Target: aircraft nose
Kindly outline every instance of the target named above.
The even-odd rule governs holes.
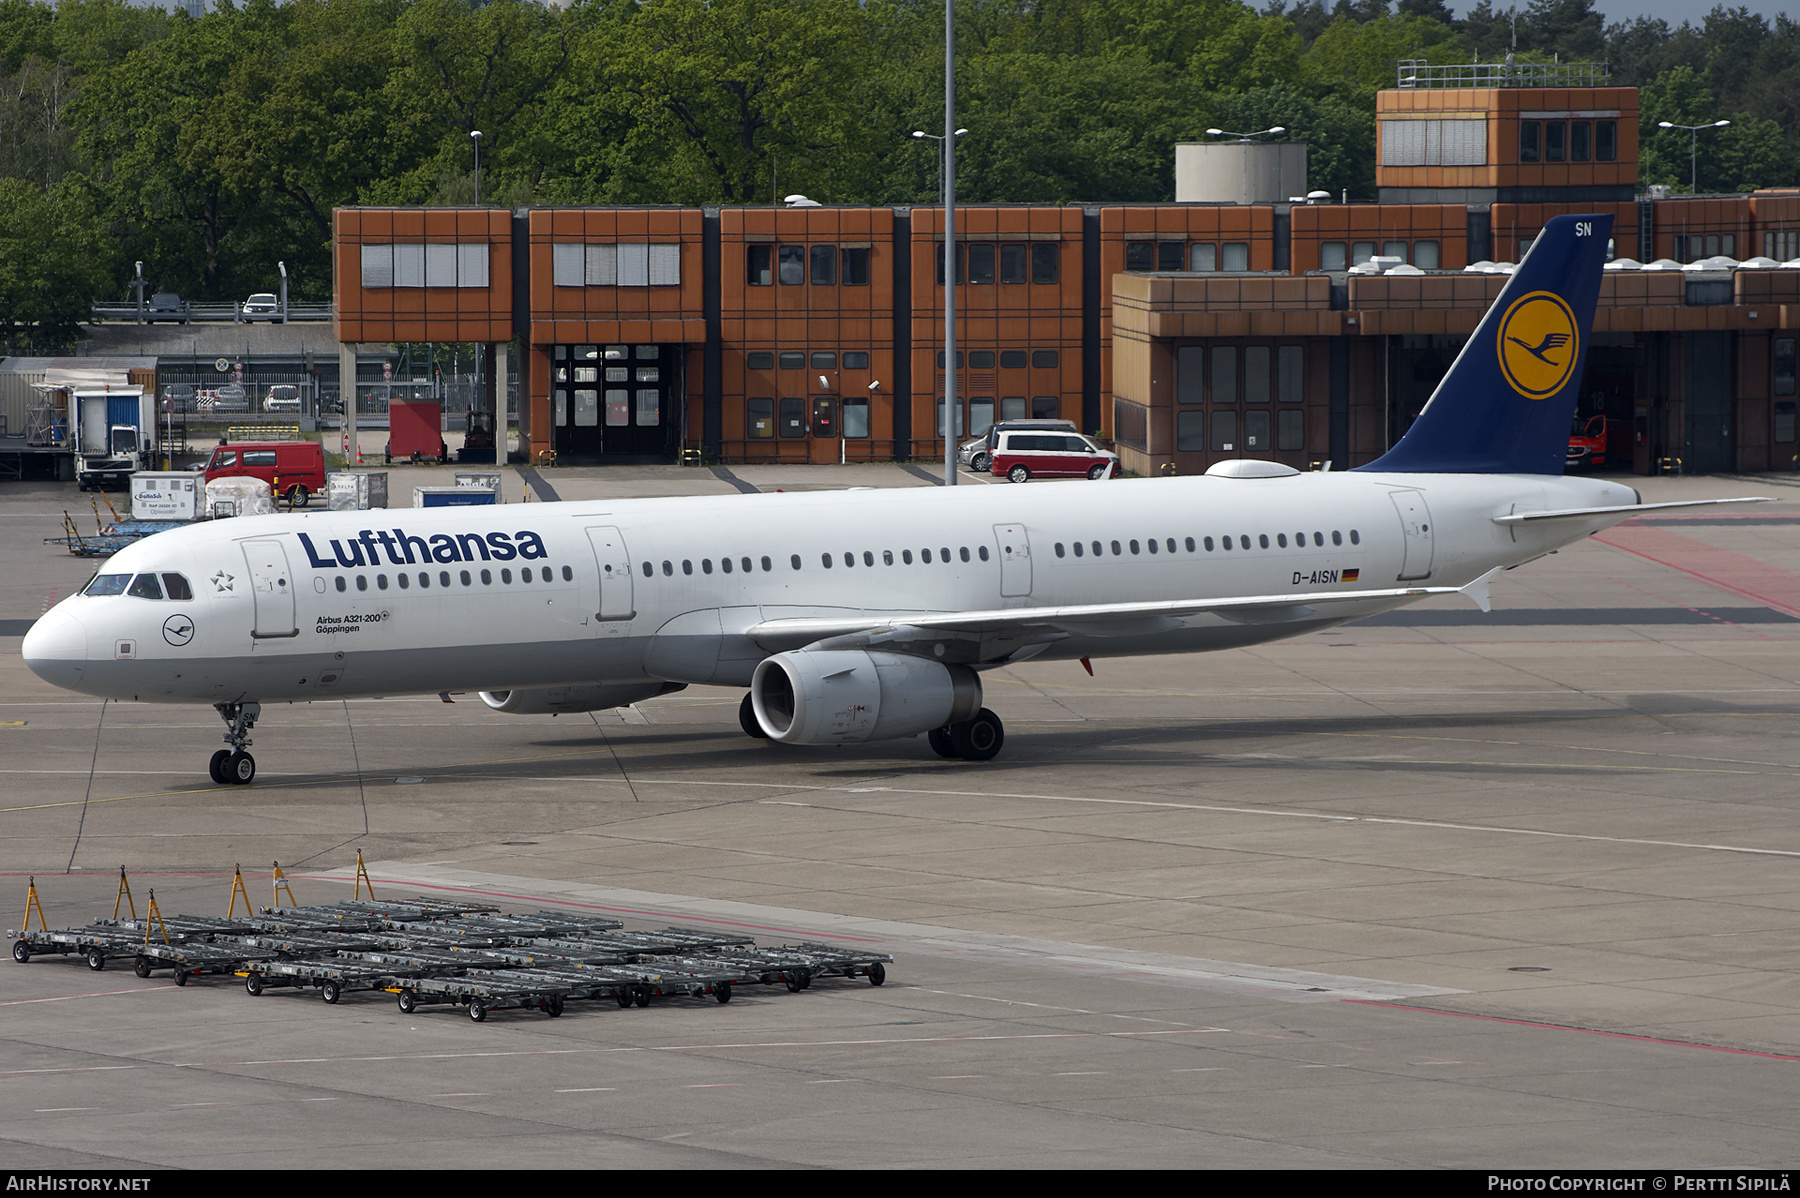
[[[20,649],[26,666],[45,681],[65,689],[75,689],[80,682],[87,659],[87,635],[85,627],[72,615],[53,611],[40,618],[27,633]]]

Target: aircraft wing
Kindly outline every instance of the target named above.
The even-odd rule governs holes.
[[[798,646],[838,637],[910,640],[919,633],[1021,640],[1044,634],[1137,635],[1167,630],[1182,616],[1210,613],[1247,623],[1278,623],[1306,619],[1322,613],[1329,617],[1333,608],[1366,602],[1403,600],[1462,593],[1462,587],[1416,587],[1406,588],[1119,603],[1012,608],[957,612],[859,612],[840,616],[784,618],[763,621],[745,630],[758,644]]]
[[[1509,525],[1548,520],[1591,518],[1597,516],[1618,516],[1622,521],[1650,511],[1775,501],[1770,497],[1744,497],[1740,498],[1682,501],[1642,504],[1623,507],[1597,507],[1512,513],[1493,517],[1495,523]]]

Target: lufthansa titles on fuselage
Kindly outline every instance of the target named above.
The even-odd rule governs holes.
[[[408,534],[401,528],[376,530],[366,528],[346,540],[330,539],[323,553],[306,533],[297,534],[312,566],[317,569],[344,569],[383,565],[383,552],[387,563],[395,566],[434,563],[446,564],[485,561],[535,560],[549,557],[541,535],[533,531],[474,533],[438,533],[427,536]]]

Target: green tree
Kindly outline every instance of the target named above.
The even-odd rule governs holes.
[[[70,179],[47,190],[21,179],[0,179],[0,333],[7,353],[64,351],[73,342],[79,326],[89,317],[91,301],[106,290],[117,249],[84,182]]]
[[[1659,76],[1640,92],[1641,177],[1645,183],[1665,184],[1687,191],[1691,175],[1698,193],[1718,193],[1792,184],[1800,174],[1800,157],[1786,141],[1775,122],[1742,113],[1723,118],[1732,122],[1728,127],[1708,129],[1659,128],[1663,120],[1678,126],[1705,126],[1721,119],[1720,109],[1701,78],[1687,66],[1679,66]]]
[[[755,202],[777,190],[805,193],[822,200],[854,200],[868,175],[863,161],[874,147],[854,100],[857,81],[879,68],[870,58],[860,8],[849,0],[662,0],[633,12],[614,11],[597,28],[590,85],[616,92],[627,108],[635,144],[660,158],[656,166],[672,202]]]

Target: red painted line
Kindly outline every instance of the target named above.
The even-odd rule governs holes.
[[[1521,1019],[1452,1011],[1373,1000],[1341,999],[1342,1002],[1440,1015],[1540,1029],[1566,1031],[1657,1045],[1692,1049],[1800,1063],[1800,1056],[1675,1040],[1650,1036]]]
[[[1655,526],[1624,525],[1596,535],[1593,539],[1678,571],[1721,590],[1747,598],[1794,615],[1800,615],[1800,575],[1774,567],[1749,556],[1710,546],[1687,536]],[[1759,590],[1726,581],[1724,576],[1745,580]]]

